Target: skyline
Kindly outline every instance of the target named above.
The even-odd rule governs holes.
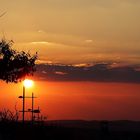
[[[0,32],[1,36],[5,36],[6,39],[11,39],[15,42],[14,47],[19,50],[31,51],[32,52],[38,51],[39,55],[39,63],[47,63],[78,64],[84,64],[96,62],[107,62],[118,63],[118,65],[124,64],[125,65],[139,64],[140,54],[140,43],[139,34],[140,30],[139,26],[140,22],[139,16],[140,10],[140,2],[137,0],[125,0],[121,1],[115,0],[114,1],[110,0],[105,1],[101,0],[70,0],[72,1],[66,0],[32,0],[28,1],[28,0],[21,1],[15,0],[11,1],[5,0],[1,0],[0,12],[2,13],[6,11],[6,13],[0,20],[0,26],[1,24]]]

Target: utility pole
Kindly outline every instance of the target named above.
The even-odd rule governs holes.
[[[23,86],[23,108],[22,112],[23,110],[22,115],[22,121],[24,125],[25,117],[25,86]]]
[[[32,124],[34,121],[34,93],[32,93]]]
[[[18,98],[22,99],[23,103],[23,107],[21,111],[18,112],[22,112],[22,121],[24,125],[25,121],[25,114],[26,112],[30,112],[31,114],[31,118],[32,124],[34,121],[34,114],[38,114],[38,117],[37,117],[39,120],[39,116],[40,110],[38,106],[38,109],[34,109],[34,98],[38,98],[34,96],[34,93],[32,93],[32,96],[25,96],[25,86],[23,86],[23,95],[18,97]],[[27,98],[32,99],[32,104],[31,109],[25,110],[25,99]]]
[[[36,97],[34,97],[34,93],[32,91],[32,96],[25,96],[25,94],[26,86],[28,88],[32,86],[33,85],[33,81],[31,80],[26,79],[25,81],[24,79],[23,86],[23,95],[18,97],[19,98],[21,98],[23,102],[23,104],[22,111],[19,112],[22,112],[22,121],[24,125],[25,121],[25,114],[26,112],[30,112],[31,114],[31,118],[32,124],[34,121],[34,114],[37,113],[40,113],[40,109],[39,108],[35,110],[34,109],[34,98],[38,98]],[[25,99],[28,98],[32,99],[32,106],[31,107],[33,108],[26,110],[25,109]],[[39,114],[38,114],[38,118],[39,118]]]
[[[39,105],[38,107],[38,114],[37,112],[38,116],[38,120],[39,122],[40,116],[39,117],[40,112]]]

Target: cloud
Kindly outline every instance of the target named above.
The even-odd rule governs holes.
[[[49,64],[52,64],[54,62],[46,60],[41,60],[39,59],[35,62],[38,64],[47,64],[45,63]]]
[[[46,32],[42,30],[38,30],[38,33],[46,33]]]
[[[46,71],[42,71],[43,74],[47,74],[47,72]]]
[[[66,75],[67,73],[59,71],[56,71],[55,74],[62,75]]]
[[[90,40],[85,40],[86,43],[93,43],[93,40],[92,40],[88,39]]]
[[[51,45],[52,43],[44,41],[39,41],[37,42],[32,42],[29,44],[34,45]]]
[[[35,75],[36,78],[39,79],[44,79],[48,81],[85,81],[104,82],[127,82],[136,83],[140,83],[140,70],[139,72],[140,66],[128,66],[130,65],[124,66],[112,66],[115,64],[109,63],[98,63],[100,64],[88,65],[89,64],[85,65],[77,66],[68,65],[50,64],[41,64],[37,65],[37,71]]]

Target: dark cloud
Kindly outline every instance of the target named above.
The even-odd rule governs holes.
[[[41,79],[49,81],[86,81],[111,82],[125,82],[140,83],[140,70],[137,65],[137,67],[133,66],[130,66],[112,67],[112,64],[111,64],[99,63],[101,64],[90,65],[78,67],[70,65],[63,65],[41,64],[37,65],[37,71],[35,75],[37,79]]]

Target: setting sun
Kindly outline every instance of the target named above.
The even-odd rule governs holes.
[[[27,88],[29,88],[33,86],[34,82],[32,80],[26,79],[23,81],[23,85]]]
[[[127,139],[140,140],[140,0],[10,0],[0,0],[0,140],[38,140],[55,140],[59,139],[78,140],[123,140]]]

